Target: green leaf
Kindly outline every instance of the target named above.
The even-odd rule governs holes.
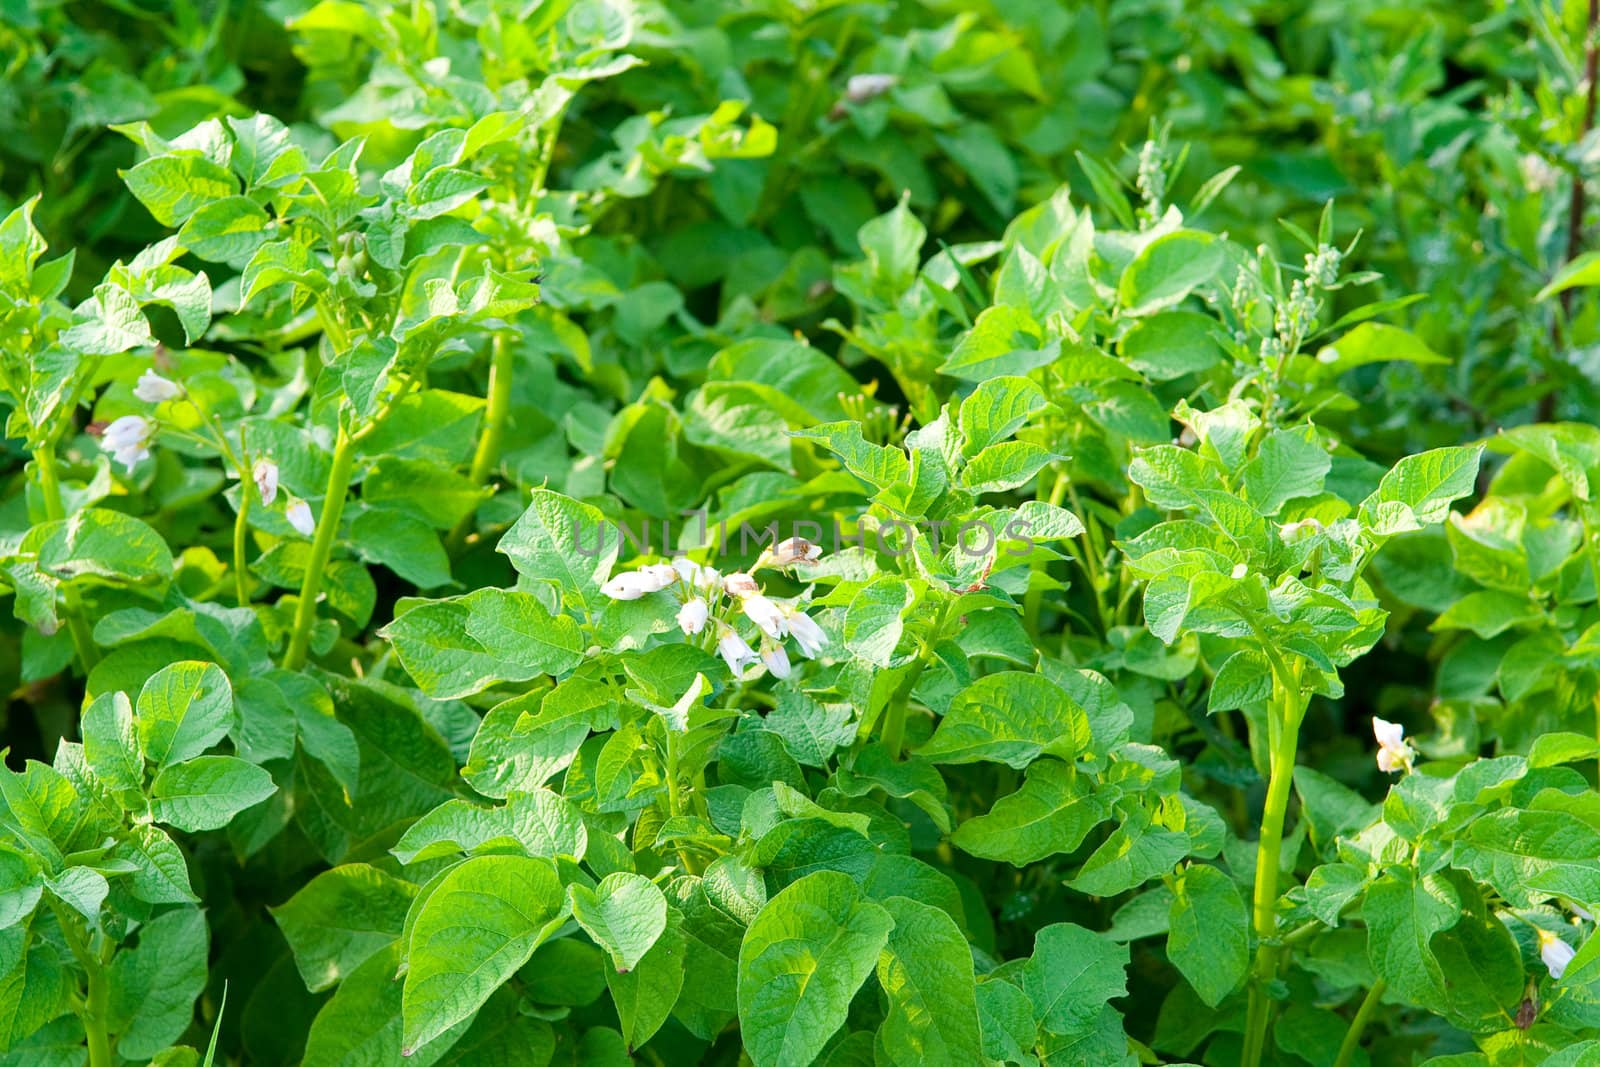
[[[159,770],[198,756],[226,735],[234,720],[232,691],[226,675],[215,664],[187,661],[164,667],[149,678],[141,690],[137,704],[137,725],[145,757]]]
[[[1460,901],[1453,887],[1440,875],[1429,875],[1419,880],[1412,869],[1395,866],[1369,886],[1360,912],[1368,930],[1368,953],[1374,972],[1386,981],[1395,995],[1419,1006],[1441,1004],[1447,996],[1447,979],[1429,944],[1434,935],[1453,926],[1461,918]]]
[[[554,583],[566,599],[592,611],[600,606],[599,588],[610,572],[620,546],[620,537],[599,510],[547,489],[535,489],[528,508],[502,538],[497,546],[519,572],[534,581]]]
[[[118,1054],[129,1059],[147,1059],[177,1040],[193,1022],[195,1001],[206,985],[209,936],[204,912],[194,908],[185,908],[160,915],[139,928],[137,945],[118,952],[109,969],[108,1023],[117,1036]]]
[[[1001,762],[1020,770],[1044,753],[1072,761],[1090,750],[1092,739],[1088,717],[1083,707],[1058,686],[1040,675],[1022,672],[1003,672],[983,677],[957,694],[930,740],[918,749],[918,755],[937,763],[956,764],[983,761]]]
[[[1042,758],[1028,766],[1026,780],[1020,789],[995,801],[990,810],[961,824],[951,837],[951,842],[971,855],[1023,867],[1055,854],[1070,853],[1080,846],[1090,831],[1111,814],[1108,801],[1087,775],[1077,773],[1068,763]]]
[[[1510,903],[1524,908],[1554,896],[1576,901],[1590,910],[1600,906],[1600,832],[1579,816],[1566,811],[1502,809],[1474,820],[1455,841],[1452,863],[1500,893]]]
[[[301,1067],[387,1067],[396,1063],[426,1067],[438,1062],[468,1029],[474,1020],[470,1014],[422,1047],[413,1049],[408,1057],[402,1060],[402,983],[395,978],[404,965],[403,944],[396,942],[377,951],[339,983],[331,997],[324,1003],[311,1024]]]
[[[139,736],[132,705],[125,693],[101,693],[82,714],[81,730],[85,759],[98,777],[112,790],[142,791],[144,769]]]
[[[1041,329],[1029,313],[1008,304],[989,307],[980,313],[971,330],[963,336],[939,370],[947,376],[979,382],[1006,375],[1020,375],[1051,364],[1060,354],[1059,342],[1047,343],[1041,339]]]
[[[605,973],[607,986],[611,994],[628,1048],[637,1049],[652,1037],[671,1014],[683,990],[687,975],[689,943],[683,931],[683,919],[676,909],[668,909],[661,934],[634,967],[624,970],[608,967]]]
[[[320,873],[280,906],[269,910],[288,942],[298,970],[309,991],[319,992],[337,984],[373,955],[400,937],[406,915],[417,892],[415,886],[366,864],[347,864]]]
[[[738,997],[742,1044],[756,1067],[808,1067],[845,1022],[851,999],[875,966],[894,922],[886,909],[862,898],[854,880],[841,872],[821,871],[798,879],[766,904],[748,928],[740,948]]]
[[[1210,281],[1224,266],[1223,242],[1209,234],[1191,230],[1178,230],[1159,237],[1149,243],[1124,270],[1118,285],[1118,300],[1127,315],[1134,316],[1149,315],[1177,304],[1196,288]]]
[[[1318,372],[1331,377],[1360,366],[1380,362],[1405,362],[1421,365],[1441,365],[1451,362],[1431,349],[1426,342],[1407,330],[1383,323],[1365,322],[1318,352],[1316,359]]]
[[[878,1062],[895,1067],[924,1067],[929,1064],[975,1064],[983,1061],[972,951],[957,924],[941,909],[897,895],[882,902],[894,924],[877,964],[878,981],[888,1000],[889,1011],[877,1035]]]
[[[1575,287],[1589,287],[1600,283],[1600,252],[1585,252],[1567,262],[1543,288],[1535,296],[1535,301],[1543,301],[1556,294]]]
[[[862,587],[846,609],[843,629],[846,647],[859,658],[878,667],[889,666],[904,629],[903,615],[914,599],[913,589],[899,577],[881,575]]]
[[[1451,501],[1473,492],[1483,446],[1440,448],[1402,459],[1382,480],[1378,489],[1362,502],[1358,513],[1361,523],[1376,536],[1386,537],[1443,522],[1449,513]]]
[[[1071,1033],[1092,1023],[1109,1000],[1127,994],[1125,972],[1130,958],[1128,949],[1078,925],[1060,922],[1038,931],[1032,956],[1015,974],[1033,1006],[1035,1020],[1042,1028],[1055,1033]]]
[[[469,1017],[561,926],[566,914],[566,900],[553,865],[549,861],[509,856],[485,856],[467,860],[447,873],[423,904],[411,932],[403,996],[403,1044],[407,1055]]]
[[[624,972],[635,969],[666,928],[668,903],[660,888],[644,876],[626,872],[617,872],[606,876],[594,889],[575,883],[568,887],[568,895],[573,916],[596,943],[610,954],[614,968]]]
[[[1289,500],[1320,494],[1326,476],[1331,467],[1331,457],[1318,441],[1315,429],[1309,427],[1302,429],[1274,431],[1261,441],[1256,457],[1245,466],[1241,474],[1246,499],[1263,516],[1274,517]]]
[[[1216,338],[1220,325],[1210,316],[1188,311],[1166,311],[1138,320],[1122,339],[1120,351],[1127,364],[1155,381],[1167,381],[1208,369],[1223,360],[1223,351]]]
[[[1167,943],[1168,956],[1206,1004],[1215,1008],[1243,979],[1249,966],[1249,915],[1243,898],[1234,882],[1215,867],[1191,864],[1176,882]]]
[[[154,529],[143,521],[120,512],[97,508],[86,508],[69,519],[44,527],[48,534],[38,548],[37,562],[40,570],[61,581],[90,578],[133,584],[155,584],[167,581],[173,573],[173,559],[166,543]]]
[[[64,1008],[70,992],[67,981],[69,971],[51,944],[37,940],[25,953],[17,953],[14,964],[0,979],[0,1053],[9,1050],[55,1017]]]
[[[150,790],[151,810],[155,819],[179,829],[194,832],[222,828],[238,813],[266,799],[277,791],[271,775],[260,767],[232,756],[212,755],[199,757],[167,767],[157,774]]]
[[[237,181],[227,169],[197,153],[162,155],[147,159],[130,169],[120,172],[130,191],[163,226],[180,227],[201,205],[233,196],[238,190]]]
[[[583,659],[584,641],[576,622],[567,616],[553,616],[534,594],[487,588],[456,598],[402,601],[395,619],[379,632],[393,644],[397,656],[419,688],[435,699],[450,699],[470,695],[503,681],[528,681],[543,674],[563,674],[575,668]]]

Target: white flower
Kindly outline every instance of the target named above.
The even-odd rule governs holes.
[[[672,564],[651,564],[640,568],[638,573],[653,587],[652,591],[658,591],[668,588],[679,580],[679,573]]]
[[[760,657],[733,629],[724,626],[718,641],[718,651],[735,677],[740,677],[745,667],[758,661]]]
[[[270,506],[276,498],[279,482],[279,471],[277,466],[272,460],[262,459],[255,464],[253,470],[253,477],[260,498],[263,504]]]
[[[1231,577],[1235,580],[1240,580],[1246,577],[1249,573],[1247,563],[1240,562],[1231,570]]]
[[[684,635],[694,635],[702,632],[708,620],[710,608],[703,597],[696,596],[684,603],[677,614],[677,622]]]
[[[1538,935],[1541,958],[1553,979],[1559,980],[1576,954],[1572,946],[1554,934],[1540,928]]]
[[[672,565],[681,579],[693,589],[703,592],[709,592],[719,588],[722,578],[721,574],[714,568],[696,562],[685,557],[679,557],[674,560]]]
[[[742,604],[742,610],[764,633],[775,639],[780,639],[788,633],[788,620],[783,610],[774,602],[762,594],[757,593],[745,597]]]
[[[761,657],[769,672],[775,677],[781,680],[789,677],[791,673],[791,665],[785,649],[781,644],[772,644],[764,643],[761,652]]]
[[[1373,717],[1373,732],[1380,748],[1376,757],[1378,768],[1385,773],[1391,773],[1402,768],[1409,769],[1414,755],[1413,751],[1404,739],[1404,727],[1400,724]]]
[[[829,642],[827,635],[815,621],[803,612],[792,609],[787,613],[788,632],[795,639],[803,654],[810,658],[815,658],[821,650],[827,646]]]
[[[756,580],[749,574],[744,572],[733,572],[723,577],[723,587],[731,595],[743,598],[758,594],[760,591],[760,587]]]
[[[860,103],[881,95],[893,88],[900,81],[897,75],[885,73],[868,73],[852,76],[848,81],[846,87],[846,96],[852,103]]]
[[[175,399],[183,394],[180,386],[150,369],[146,369],[137,382],[133,391],[136,398],[146,403],[156,404]]]
[[[102,438],[102,447],[113,453],[115,459],[124,466],[126,471],[131,472],[138,462],[149,457],[150,453],[148,445],[155,428],[153,423],[141,416],[127,415],[114,420],[107,428]]]
[[[312,536],[315,530],[315,520],[308,504],[304,500],[296,499],[289,502],[285,510],[285,517],[292,527],[302,535],[308,537]]]
[[[645,576],[635,571],[629,571],[612,577],[600,587],[600,592],[611,599],[626,601],[636,600],[650,593],[657,591],[653,583]]]
[[[804,538],[794,537],[777,544],[765,554],[771,565],[779,567],[789,567],[799,564],[815,563],[821,555],[821,547]]]
[[[600,588],[603,594],[615,600],[636,600],[648,594],[663,590],[678,580],[678,573],[673,566],[666,564],[656,564],[643,567],[635,571],[622,573],[611,578]]]
[[[1585,921],[1594,922],[1595,916],[1584,907],[1578,903],[1568,901],[1568,909],[1578,918]]]

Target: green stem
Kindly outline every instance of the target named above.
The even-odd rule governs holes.
[[[113,1067],[114,1062],[108,1030],[109,981],[104,968],[96,967],[88,972],[87,996],[84,1011],[80,1017],[85,1027],[89,1054],[89,1067]]]
[[[1253,924],[1257,939],[1257,951],[1248,1001],[1242,1067],[1260,1067],[1273,1004],[1266,988],[1277,977],[1282,945],[1277,936],[1277,910],[1280,855],[1297,750],[1298,731],[1304,708],[1298,686],[1298,670],[1290,670],[1287,677],[1275,670],[1273,676],[1273,697],[1269,711],[1269,780],[1258,845],[1253,900]]]
[[[1350,1067],[1359,1048],[1363,1033],[1377,1007],[1382,996],[1386,989],[1386,983],[1382,978],[1378,978],[1362,1000],[1338,1051],[1333,1067]]]
[[[245,565],[248,534],[248,518],[251,502],[250,479],[247,473],[241,483],[241,496],[233,533],[233,564],[237,604],[242,607],[250,604],[250,587]]]
[[[474,486],[484,485],[498,464],[510,406],[514,357],[507,335],[499,334],[493,339],[484,428],[472,461],[469,477]],[[447,548],[454,554],[464,544],[472,526],[473,514],[467,514],[450,534]]]
[[[899,760],[903,748],[906,719],[912,692],[934,656],[933,647],[941,638],[950,603],[947,599],[941,607],[933,625],[923,640],[920,653],[893,693],[885,710],[880,739],[887,749],[891,760]]]
[[[92,631],[82,613],[76,590],[67,585],[62,588],[63,613],[78,661],[86,675],[98,660],[97,648],[92,637]],[[47,519],[57,521],[64,519],[65,514],[53,443],[47,442],[33,453]]]
[[[356,440],[341,428],[336,442],[321,514],[317,524],[296,610],[293,629],[282,666],[295,671],[304,665],[316,616],[316,605],[324,572],[331,556],[352,476]]]
[[[109,985],[107,971],[111,947],[108,942],[100,957],[90,950],[76,915],[50,898],[49,903],[69,950],[85,973],[86,995],[78,1013],[85,1030],[89,1056],[89,1067],[114,1067],[108,1024]]]

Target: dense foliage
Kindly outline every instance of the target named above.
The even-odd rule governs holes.
[[[159,0],[97,4],[8,1],[0,19],[0,397],[8,410],[0,521],[5,766],[0,768],[0,1065],[678,1065],[1580,1065],[1600,1057],[1600,336],[1595,9],[1576,0],[1517,3],[736,3],[729,0]]]

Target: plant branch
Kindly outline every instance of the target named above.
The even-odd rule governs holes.
[[[1305,708],[1297,670],[1290,669],[1287,676],[1274,669],[1272,702],[1269,711],[1269,784],[1263,812],[1257,855],[1253,901],[1253,924],[1258,944],[1249,993],[1242,1064],[1246,1067],[1260,1067],[1273,1004],[1266,988],[1276,978],[1283,945],[1277,935],[1278,878],[1284,828],[1297,751],[1298,730]]]
[[[514,356],[506,334],[497,334],[493,340],[484,427],[468,474],[474,486],[484,486],[498,464],[510,406]],[[476,511],[475,507],[472,512],[462,518],[450,535],[446,546],[452,555],[458,552],[469,535]]]
[[[321,513],[315,531],[310,555],[307,562],[289,643],[283,662],[285,669],[296,670],[305,664],[316,616],[316,603],[320,595],[322,579],[332,553],[352,476],[356,440],[341,427],[336,442]]]
[[[1333,1067],[1348,1067],[1353,1062],[1365,1029],[1375,1011],[1386,988],[1386,983],[1382,978],[1378,978],[1362,1000],[1338,1051]]]

